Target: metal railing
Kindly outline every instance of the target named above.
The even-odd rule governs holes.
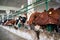
[[[42,2],[39,1],[42,1],[40,0],[38,1],[33,3],[29,5],[28,5],[25,7],[21,9],[15,14],[12,15],[15,16],[23,13],[28,11],[29,10],[30,10],[36,7],[36,6],[46,4],[46,10],[48,10],[48,2],[51,0],[46,0]],[[24,9],[29,7],[34,4],[35,4],[36,4],[37,5],[33,5],[35,6],[29,9]],[[35,3],[40,2],[39,4],[38,4]],[[23,11],[22,12],[22,10],[23,10]]]
[[[18,11],[18,12],[14,14],[10,14],[12,15],[11,18],[16,16],[17,15],[21,14],[30,10],[38,6],[38,5],[42,6],[40,5],[46,4],[46,10],[48,10],[48,2],[52,1],[50,0],[46,0],[42,2],[40,1],[42,0],[39,0],[35,2],[29,5],[28,5],[23,8],[19,10]],[[26,9],[27,8],[31,6],[32,5],[34,5],[32,8]],[[36,4],[37,5],[35,5],[35,4]],[[22,10],[23,10],[23,11],[22,12]]]

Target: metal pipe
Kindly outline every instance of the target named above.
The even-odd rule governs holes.
[[[37,4],[35,3],[42,1],[40,0],[37,1],[31,4],[26,6],[18,11],[19,13],[19,11],[24,9],[34,4]]]
[[[38,1],[33,3],[19,10],[19,12],[18,13],[13,15],[13,13],[11,17],[13,17],[22,13],[27,12],[27,11],[32,9],[33,8],[34,8],[39,5],[41,5],[45,3],[50,1],[51,0],[47,0],[43,2],[38,4],[31,8],[23,11],[21,12],[20,10],[22,10],[32,5],[32,4],[36,4],[38,2],[42,0],[40,0]],[[48,5],[46,3],[46,10],[48,10],[48,6],[47,8]]]
[[[49,0],[46,0],[45,5],[46,3],[46,11],[48,11],[48,2],[47,1]]]
[[[17,12],[19,13],[15,15],[17,15],[21,13],[23,13],[29,10],[34,8],[39,5],[43,5],[45,3],[51,1],[49,0],[48,1],[40,3],[31,8],[27,10],[21,11],[23,12]]]

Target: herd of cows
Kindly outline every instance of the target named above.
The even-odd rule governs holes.
[[[35,12],[31,14],[30,18],[29,18],[29,21],[27,21],[27,23],[30,26],[34,25],[34,27],[31,27],[32,30],[33,28],[36,27],[36,25],[41,26],[41,28],[45,29],[46,28],[48,29],[49,27],[48,26],[52,26],[50,27],[50,30],[55,30],[58,31],[57,28],[60,28],[60,8],[57,8],[58,9],[50,8],[48,11],[45,10],[44,11],[40,13],[40,12]],[[24,14],[24,17],[21,16],[18,17],[18,19],[15,20],[15,19],[6,19],[6,20],[4,20],[4,22],[0,22],[0,23],[2,23],[2,25],[9,26],[9,25],[15,25],[16,24],[17,26],[18,22],[20,22],[21,23],[24,24],[26,21],[27,20],[27,14]],[[37,27],[37,28],[40,28],[40,27]],[[47,26],[47,27],[46,27]]]
[[[45,28],[49,31],[57,30],[55,31],[58,32],[58,28],[60,31],[59,27],[60,29],[60,8],[54,9],[55,8],[50,8],[48,11],[44,10],[44,12],[40,13],[41,12],[36,12],[31,15],[29,21],[27,22],[31,25],[34,24],[32,25],[37,25],[41,26],[41,28],[45,29]]]
[[[48,32],[57,32],[60,33],[60,8],[57,8],[58,9],[50,8],[48,11],[45,10],[44,11],[40,13],[40,12],[35,12],[31,14],[31,16],[30,16],[29,20],[26,22],[27,19],[27,15],[25,14],[25,16],[23,17],[20,16],[18,17],[18,20],[15,20],[15,19],[8,19],[8,20],[4,20],[4,22],[2,22],[2,25],[9,26],[9,25],[17,25],[20,22],[20,23],[23,23],[21,25],[24,25],[25,22],[26,22],[26,24],[28,24],[28,27],[30,27],[31,30],[34,30],[36,32],[38,39],[40,38],[41,36],[44,37],[44,36],[41,35],[45,35],[46,36],[46,35],[48,36],[48,35],[51,35],[49,36],[51,38],[52,37],[52,34],[49,34],[49,33],[45,32],[47,30]],[[40,31],[43,31],[42,33],[40,33]],[[39,34],[42,34],[39,36]],[[58,37],[59,35],[56,35]],[[18,28],[15,27],[16,29]],[[41,30],[41,29],[43,29]],[[51,36],[51,37],[50,36]],[[40,39],[41,40],[41,39]],[[51,40],[51,39],[50,39]],[[60,40],[60,39],[59,40]]]

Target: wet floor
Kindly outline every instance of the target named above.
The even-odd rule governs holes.
[[[0,40],[26,40],[22,38],[6,30],[0,27]]]

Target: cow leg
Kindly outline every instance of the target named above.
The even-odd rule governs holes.
[[[39,39],[39,35],[40,31],[35,31],[38,39]]]

